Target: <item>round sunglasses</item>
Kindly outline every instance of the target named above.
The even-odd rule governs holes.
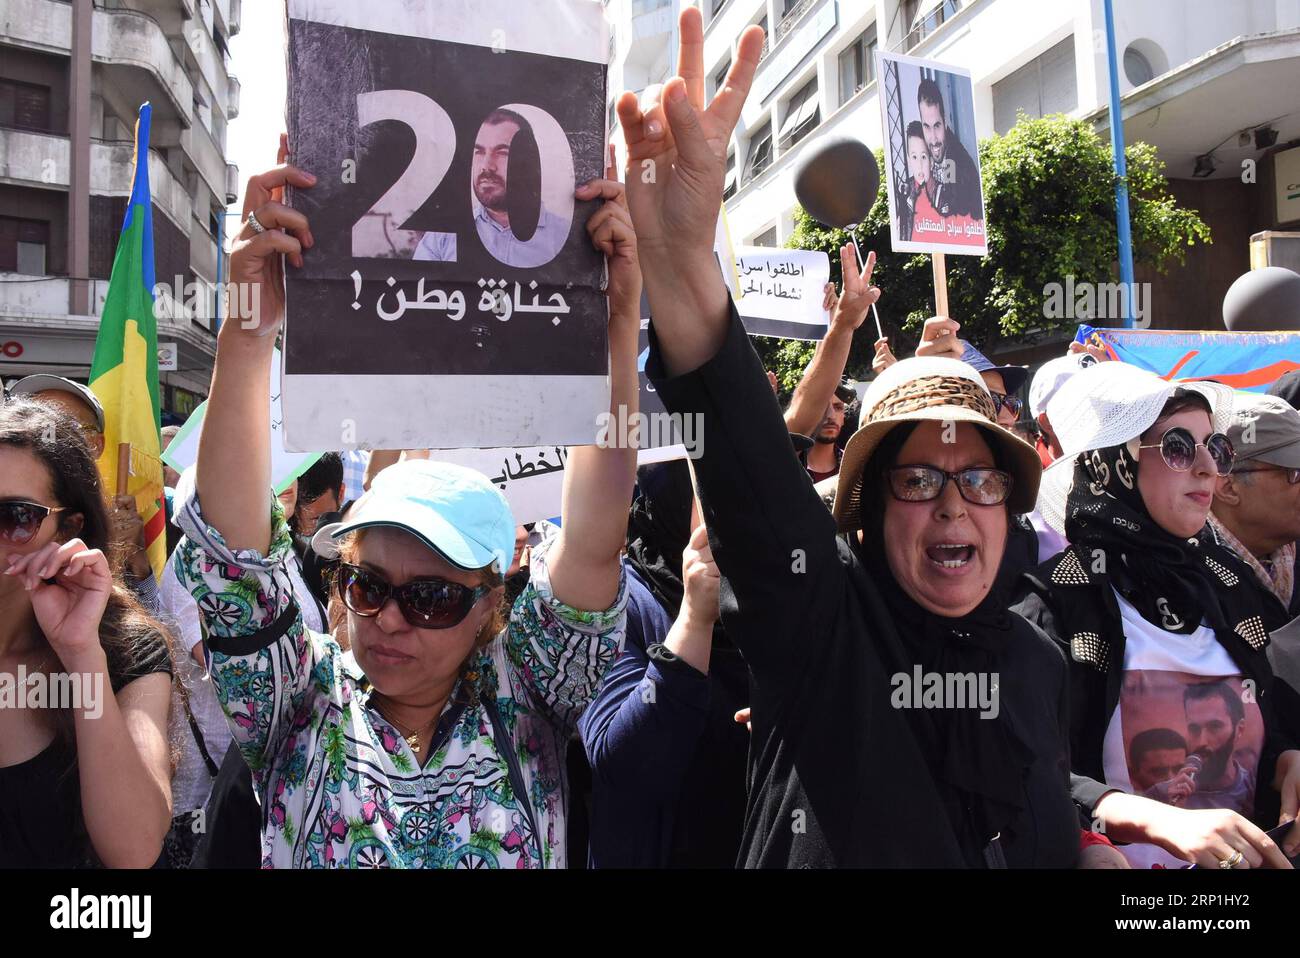
[[[1202,446],[1206,448],[1215,464],[1218,475],[1225,476],[1231,472],[1236,453],[1227,435],[1213,432],[1203,443],[1198,443],[1186,428],[1178,426],[1166,430],[1158,444],[1138,445],[1138,449],[1158,448],[1165,463],[1172,471],[1187,472],[1194,466],[1197,449]]]
[[[437,577],[416,579],[399,586],[394,586],[381,576],[361,567],[341,562],[338,568],[338,584],[340,596],[348,609],[363,617],[376,617],[390,597],[395,600],[405,620],[414,627],[425,629],[449,629],[462,622],[479,599],[491,591],[488,586],[469,587]]]
[[[16,545],[23,545],[31,541],[36,535],[41,525],[49,515],[65,511],[66,507],[50,507],[28,501],[18,500],[0,501],[0,542]]]
[[[891,491],[895,499],[907,502],[924,502],[934,500],[941,495],[949,480],[955,481],[961,497],[971,504],[986,506],[1000,505],[1008,499],[1013,485],[1013,478],[1009,473],[995,468],[975,467],[951,473],[929,465],[908,465],[886,470]]]

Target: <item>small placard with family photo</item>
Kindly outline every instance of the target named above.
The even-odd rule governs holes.
[[[972,80],[969,72],[945,63],[876,51],[884,138],[886,191],[888,195],[892,249],[896,252],[986,255],[985,209],[980,172]]]

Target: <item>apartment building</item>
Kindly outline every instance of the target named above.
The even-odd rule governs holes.
[[[239,171],[226,161],[226,128],[239,110],[239,80],[229,72],[228,39],[240,29],[241,0],[0,0],[0,372],[6,379],[42,370],[82,380],[86,377],[131,184],[135,120],[140,103],[152,103],[152,135],[149,156],[157,282],[175,288],[178,276],[183,297],[159,319],[159,343],[177,343],[177,369],[159,374],[165,413],[184,417],[207,392],[215,352],[216,298],[210,287],[222,279],[221,233],[225,206],[236,198]]]
[[[793,231],[794,173],[807,146],[825,135],[855,137],[878,149],[883,139],[873,53],[879,48],[958,65],[972,73],[980,138],[1008,131],[1021,111],[1033,117],[1060,112],[1087,119],[1108,139],[1109,95],[1102,0],[694,0],[705,19],[704,55],[709,95],[726,79],[740,33],[752,23],[765,27],[767,44],[727,160],[726,204],[732,236],[739,243],[782,246]],[[1248,240],[1252,233],[1300,224],[1300,192],[1290,198],[1276,185],[1300,180],[1300,0],[1113,0],[1124,131],[1127,142],[1145,141],[1156,146],[1179,203],[1198,210],[1213,232],[1214,245],[1191,249],[1185,266],[1162,276],[1139,269],[1138,279],[1152,282],[1157,328],[1220,328],[1217,306],[1231,281],[1249,268]],[[611,70],[611,92],[659,81],[671,73],[661,51],[677,42],[643,14],[616,32],[617,68]],[[641,2],[632,8],[681,6]],[[611,9],[626,9],[625,0],[610,0]]]

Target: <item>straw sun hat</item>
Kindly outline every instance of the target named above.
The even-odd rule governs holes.
[[[997,424],[994,404],[982,377],[968,364],[948,357],[916,357],[899,361],[884,371],[869,387],[863,400],[862,425],[847,443],[839,472],[834,515],[840,533],[860,529],[863,473],[878,445],[900,423],[932,421],[976,424],[1014,479],[1008,505],[1013,513],[1033,510],[1042,469],[1036,449]]]

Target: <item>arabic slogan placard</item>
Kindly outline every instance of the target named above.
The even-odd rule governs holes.
[[[754,247],[736,247],[736,266],[740,295],[736,302],[743,323],[748,334],[807,340],[824,339],[830,318],[829,312],[823,309],[824,287],[830,276],[829,258],[825,252]]]
[[[426,455],[432,460],[452,463],[476,470],[489,479],[506,497],[516,524],[524,524],[560,516],[564,473],[570,450],[561,446],[541,447],[477,449],[431,450]]]
[[[601,4],[588,0],[519,4],[509,0],[406,0],[402,3],[364,3],[359,0],[288,0],[289,133],[295,164],[318,175],[314,188],[293,191],[289,201],[309,217],[316,242],[302,268],[288,271],[284,372],[286,435],[292,448],[434,448],[588,444],[595,441],[596,417],[608,407],[607,311],[603,257],[593,248],[584,226],[599,204],[574,199],[575,186],[604,174],[607,31]]]

